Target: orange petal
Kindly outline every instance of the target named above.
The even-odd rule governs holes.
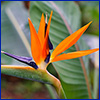
[[[31,49],[32,55],[34,59],[34,60],[38,66],[39,62],[40,64],[40,62],[41,57],[40,59],[41,54],[41,50],[42,52],[41,48],[40,39],[39,41],[38,34],[37,35],[36,31],[30,19],[28,17],[30,29],[31,37]]]
[[[51,56],[51,58],[53,58],[66,50],[76,43],[81,36],[89,26],[92,22],[92,21],[86,25],[75,32],[69,36],[65,39],[56,47]]]
[[[41,47],[43,48],[44,39],[45,33],[45,23],[44,14],[42,14],[42,15],[39,28],[38,32],[38,36],[41,43]]]
[[[46,32],[46,35],[43,48],[42,53],[42,58],[45,59],[49,53],[49,52],[48,39],[50,27],[51,19],[53,12],[52,10],[51,13],[48,24]]]
[[[57,56],[53,59],[51,59],[51,63],[52,62],[63,60],[71,59],[81,57],[87,55],[88,55],[99,50],[99,48],[95,48],[97,49],[86,50],[82,51],[78,51],[70,53],[64,54]]]
[[[50,25],[53,12],[52,10],[51,12],[48,24],[46,32],[47,37],[49,35]]]

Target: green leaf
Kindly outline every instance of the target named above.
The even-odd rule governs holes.
[[[70,35],[68,28],[67,26],[66,28],[66,22],[62,19],[64,18],[66,20],[72,31],[73,32],[80,28],[81,20],[81,14],[78,5],[76,4],[72,1],[67,1],[59,2],[61,1],[50,2],[42,1],[44,2],[37,1],[34,1],[30,2],[30,16],[32,21],[35,26],[36,29],[38,29],[40,20],[41,18],[42,13],[44,13],[44,15],[47,11],[48,15],[48,19],[51,11],[52,10],[53,10],[53,14],[51,23],[50,32],[50,38],[54,46],[54,48],[64,39]],[[70,99],[87,99],[89,98],[89,94],[91,94],[92,93],[88,93],[88,89],[85,78],[84,73],[82,68],[81,63],[79,58],[75,58],[77,59],[65,60],[67,61],[61,61],[53,63],[55,68],[57,71],[60,77],[61,83],[67,98]],[[78,42],[78,47],[79,45],[80,50],[87,49],[88,49],[88,47],[81,38]],[[86,68],[88,73],[88,63],[89,57],[87,56],[83,58],[84,63]],[[76,51],[75,45],[65,51],[65,53],[70,52]],[[61,16],[62,14],[63,18]]]
[[[29,29],[27,29],[25,25],[27,24],[28,20],[27,21],[28,16],[27,9],[26,11],[22,4],[22,2],[11,2],[6,4],[5,2],[2,6],[1,11],[1,50],[4,50],[6,52],[21,56],[27,56],[27,57],[31,56],[28,52],[28,51],[25,46],[22,40],[22,37],[18,34],[22,34],[21,33],[20,31],[24,31],[22,32],[26,34],[24,35],[27,36],[28,41],[30,37],[29,34]],[[16,64],[21,65],[23,64],[13,59],[2,54],[1,57],[2,58],[1,61],[2,64]],[[16,22],[13,23],[11,20],[12,20],[12,16],[16,19],[17,22],[17,25]],[[19,33],[18,31],[14,25],[16,25],[19,27],[20,27]],[[15,6],[17,3],[17,7]],[[11,13],[13,15],[10,15],[10,14]],[[8,12],[10,11],[10,13]],[[22,13],[23,11],[23,15]]]
[[[1,14],[1,50],[4,50],[6,52],[17,55],[22,56],[30,57],[31,56],[31,52],[29,44],[30,42],[30,32],[28,22],[28,12],[25,8],[23,4],[23,2],[19,1],[21,2],[16,1],[12,2],[13,1],[9,2],[6,2],[2,3]],[[29,78],[24,72],[26,71],[11,69],[13,70],[9,69],[7,72],[6,69],[1,69],[1,73],[18,77],[29,79],[31,79],[31,76],[32,78],[33,76],[32,80],[34,80],[33,78],[35,78],[36,78],[36,75],[35,75],[31,73],[29,75]],[[26,64],[24,64],[9,57],[4,55],[5,54],[1,54],[1,64],[5,64],[9,65],[7,64],[14,65],[21,65],[26,66]],[[50,92],[51,97],[54,99],[56,98],[51,87],[50,85],[46,85],[47,89],[53,92]],[[38,75],[36,81],[40,81],[41,79],[39,78],[38,80]],[[18,73],[23,73],[23,74],[22,75]],[[12,72],[14,71],[15,73]],[[43,79],[42,81],[44,82]],[[29,71],[27,72],[29,73]],[[51,89],[49,89],[50,87]]]

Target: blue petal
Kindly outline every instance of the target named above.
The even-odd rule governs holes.
[[[32,57],[26,57],[18,56],[11,54],[10,54],[6,52],[4,52],[4,54],[13,58],[17,60],[28,62],[32,60]]]
[[[48,63],[50,59],[50,51],[45,60],[46,63]]]
[[[52,50],[53,48],[53,46],[51,42],[49,36],[48,39],[49,49]]]
[[[48,36],[48,41],[49,49],[52,50],[53,48],[53,44],[51,42],[49,37]],[[46,22],[45,27],[45,36],[46,36],[47,24]]]
[[[10,54],[6,52],[1,52],[4,54],[15,59],[28,65],[36,69],[38,68],[38,67],[35,62],[32,61],[32,57],[26,57],[18,56],[11,54]]]
[[[47,22],[45,25],[45,36],[46,34],[47,26]]]
[[[38,67],[35,62],[31,61],[28,65],[32,66],[33,68],[38,69]]]

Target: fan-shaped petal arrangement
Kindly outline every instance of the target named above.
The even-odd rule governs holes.
[[[46,20],[45,22],[44,14],[42,14],[42,15],[39,28],[38,33],[36,31],[30,19],[28,18],[30,28],[31,40],[31,50],[32,56],[34,60],[33,62],[31,57],[24,57],[16,56],[12,54],[7,53],[3,51],[0,53],[2,53],[15,59],[29,65],[29,66],[34,68],[37,69],[42,69],[46,70],[48,64],[56,61],[71,59],[81,57],[87,55],[88,55],[99,50],[99,48],[88,50],[72,52],[65,54],[60,54],[62,53],[69,48],[74,45],[86,30],[92,22],[92,21],[90,22],[86,25],[81,28],[69,36],[67,37],[60,43],[59,44],[54,50],[52,53],[53,54],[50,54],[50,50],[54,49],[53,48],[53,46],[50,40],[49,35],[50,25],[53,12],[52,10],[50,16],[48,23],[47,25],[47,14],[46,16]]]

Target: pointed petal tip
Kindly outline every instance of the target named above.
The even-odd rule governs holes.
[[[90,21],[91,24],[93,21]]]
[[[86,25],[90,25],[93,21],[91,21]]]
[[[52,16],[53,12],[54,11],[51,11],[51,15],[49,16]]]
[[[42,16],[44,16],[44,13],[42,13]]]
[[[29,24],[31,22],[30,18],[28,18]]]
[[[90,49],[90,53],[92,50],[93,52],[97,52],[99,49],[100,48],[96,48],[94,49]]]
[[[53,10],[51,10],[51,13],[53,13]]]
[[[85,30],[89,27],[92,22],[91,20],[90,22],[81,28],[82,29],[83,28],[84,29],[85,27]]]
[[[100,48],[96,48],[97,52],[99,49]]]
[[[29,20],[30,20],[29,16],[28,19]]]
[[[94,48],[96,49],[90,49],[95,51],[95,52],[99,50],[99,48]]]

